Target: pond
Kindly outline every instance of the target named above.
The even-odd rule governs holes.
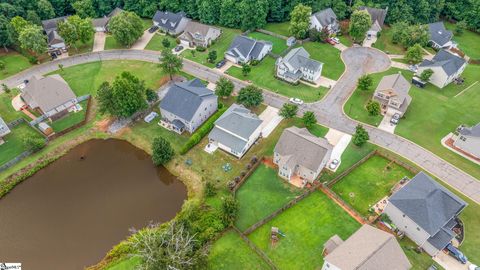
[[[173,218],[180,209],[187,196],[186,186],[162,167],[154,167],[148,154],[125,141],[109,139],[107,140],[91,140],[75,147],[65,155],[20,184],[0,201],[0,262],[20,262],[25,269],[47,270],[56,269],[82,269],[101,260],[112,247],[128,236],[130,228],[142,228],[150,222],[164,222]]]

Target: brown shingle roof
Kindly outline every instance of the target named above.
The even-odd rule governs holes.
[[[56,74],[45,77],[36,78],[38,77],[31,78],[24,88],[21,91],[21,96],[30,108],[40,108],[45,113],[46,113],[72,100],[76,99],[76,96],[67,83],[60,75]]]

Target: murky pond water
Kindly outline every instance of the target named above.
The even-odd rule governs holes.
[[[142,228],[151,221],[160,222],[172,219],[180,209],[187,196],[186,187],[163,167],[158,168],[154,167],[149,156],[143,151],[124,141],[110,139],[108,140],[92,140],[75,147],[64,156],[28,179],[16,187],[0,201],[0,262],[21,262],[24,269],[46,270],[61,269],[82,269],[99,261],[111,247],[129,235],[129,227]]]

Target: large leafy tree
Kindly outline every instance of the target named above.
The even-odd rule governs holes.
[[[309,29],[310,23],[310,16],[312,12],[312,11],[311,7],[303,5],[304,4],[298,4],[293,10],[290,15],[291,18],[290,22],[289,31],[290,35],[294,36],[299,39],[302,39],[306,37]]]
[[[366,143],[369,139],[369,135],[367,131],[363,128],[363,126],[359,124],[359,125],[356,126],[356,130],[354,134],[353,135],[353,143],[357,146],[361,146]]]
[[[152,148],[152,157],[153,163],[157,166],[166,164],[166,163],[172,159],[174,155],[174,151],[172,147],[168,141],[161,137],[157,137],[153,139]]]
[[[1,15],[0,16],[0,45],[4,48],[6,52],[8,52],[8,48],[7,47],[12,45],[13,43],[13,30],[8,20],[5,16]]]
[[[295,117],[298,111],[298,106],[294,104],[288,103],[284,103],[282,107],[279,112],[279,115],[286,119]]]
[[[143,25],[141,20],[139,16],[132,12],[122,12],[112,18],[109,22],[109,30],[117,41],[123,45],[129,47],[139,38],[143,35]]]
[[[349,32],[350,36],[356,41],[362,41],[371,25],[372,24],[370,15],[367,11],[363,10],[356,10],[358,11],[354,11],[350,19]]]
[[[225,99],[230,96],[234,89],[234,85],[233,82],[228,79],[224,77],[222,77],[217,81],[215,89],[216,96],[217,95]]]
[[[58,29],[59,33],[65,41],[67,45],[71,46],[77,49],[76,45],[78,41],[84,44],[93,38],[94,32],[92,25],[91,19],[89,18],[82,19],[77,15],[73,15],[75,16],[70,16],[67,20],[58,24]]]
[[[262,28],[266,23],[266,19],[268,11],[268,0],[242,0],[239,5],[240,15],[240,28],[243,30],[254,30],[258,28]]]
[[[173,54],[170,49],[164,49],[160,58],[159,59],[159,66],[162,70],[165,73],[169,75],[171,81],[173,79],[173,75],[179,73],[183,66],[183,63],[182,58],[178,57],[178,56]]]
[[[418,44],[416,44],[411,47],[408,48],[405,57],[405,59],[411,63],[416,64],[422,61],[423,59],[423,48]]]
[[[76,15],[80,16],[81,18],[85,18],[89,17],[91,18],[96,17],[96,12],[94,8],[93,1],[91,0],[76,0],[72,5],[76,13]]]
[[[241,89],[237,98],[237,100],[239,103],[244,105],[248,107],[252,107],[260,105],[263,101],[262,89],[252,85],[250,85]]]
[[[363,90],[361,91],[366,91],[370,90],[373,85],[373,78],[371,77],[372,76],[367,74],[362,76],[358,79],[358,89]]]
[[[47,0],[37,0],[37,7],[36,12],[42,20],[53,18],[55,17],[55,11],[51,3]]]
[[[307,128],[310,128],[317,123],[317,120],[313,111],[307,111],[303,113],[302,121]]]
[[[224,26],[231,27],[233,28],[238,26],[240,22],[240,17],[237,15],[241,12],[238,8],[239,4],[238,1],[234,0],[225,0],[221,2],[220,10],[220,14],[219,23]]]
[[[47,52],[47,45],[46,38],[41,27],[32,24],[26,26],[19,34],[18,39],[21,48],[29,51],[34,54],[41,54]]]

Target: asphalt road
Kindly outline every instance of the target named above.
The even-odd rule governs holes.
[[[301,105],[299,114],[308,109],[314,111],[320,124],[348,133],[352,135],[358,122],[347,117],[343,112],[343,105],[355,89],[358,78],[363,74],[382,71],[388,69],[390,65],[390,60],[386,54],[375,49],[359,47],[353,47],[342,52],[342,58],[346,66],[346,71],[324,98],[318,102]],[[475,178],[459,169],[427,150],[404,138],[364,124],[369,133],[371,142],[398,154],[410,160],[478,203],[480,203],[480,182]],[[84,63],[107,60],[139,60],[157,63],[160,52],[143,50],[110,50],[74,56],[45,63],[31,68],[6,79],[0,82],[4,83],[10,87],[15,87],[35,75],[42,75],[57,70],[59,63],[66,67]],[[184,60],[183,70],[199,78],[213,82],[217,81],[223,74],[214,69],[210,69],[204,66],[188,60]],[[289,99],[264,90],[265,103],[274,107],[280,108]],[[231,77],[237,91],[248,84],[240,80]]]

